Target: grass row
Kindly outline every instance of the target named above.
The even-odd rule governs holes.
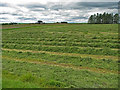
[[[119,48],[119,44],[117,43],[105,43],[99,42],[93,43],[95,42],[90,43],[84,42],[64,42],[50,41],[3,41],[3,44],[13,44],[11,43],[18,44],[23,44],[36,45],[52,45],[65,46],[74,46],[87,47],[105,47],[108,48],[106,47],[111,48]]]
[[[13,34],[18,34],[18,36],[13,35],[15,39],[16,38],[19,38],[17,37],[21,38],[25,38],[24,36],[26,35],[26,38],[34,38],[34,39],[41,38],[47,38],[54,37],[54,39],[57,38],[65,39],[70,40],[68,39],[75,40],[76,39],[81,40],[82,37],[83,39],[86,38],[95,40],[96,39],[101,40],[108,39],[112,39],[110,40],[115,39],[119,38],[118,37],[117,33],[116,35],[104,35],[94,34],[96,35],[92,34],[83,34],[85,33],[81,34],[77,34],[80,32],[78,32],[75,34],[71,33],[69,34],[55,33],[54,34],[43,32],[38,31],[36,32],[32,32],[32,33],[25,31],[27,32],[21,32],[19,33],[17,32]],[[13,32],[8,32],[8,34],[6,35],[7,36],[3,38],[7,39],[7,37],[12,38],[11,35]],[[4,31],[3,34],[5,33]]]
[[[17,39],[16,38],[12,39],[4,39],[4,41],[2,42],[6,43],[10,42],[9,43],[15,42],[13,43],[19,42],[23,43],[28,42],[34,42],[34,43],[43,41],[44,42],[50,42],[48,41],[55,42],[65,42],[78,43],[107,43],[114,44],[112,43],[116,44],[120,42],[117,40],[112,40],[108,39],[106,40],[92,39],[86,39],[88,40],[84,39],[78,39],[80,38],[73,40],[75,39],[69,39],[55,38],[36,38],[38,39],[32,38],[27,38],[23,39],[25,38],[21,39]],[[71,42],[71,40],[72,40],[72,41]]]
[[[50,32],[46,32],[46,29],[45,31],[37,30],[32,31],[26,30],[22,31],[11,31],[7,32],[9,34],[5,34],[7,33],[5,32],[2,33],[7,35],[6,36],[7,37],[2,37],[6,39],[9,37],[9,38],[13,38],[14,37],[15,38],[19,38],[17,39],[22,38],[36,38],[34,39],[41,38],[54,38],[52,39],[58,38],[70,40],[68,39],[72,40],[76,40],[75,39],[81,40],[81,38],[84,39],[84,38],[88,38],[88,40],[91,39],[95,40],[96,39],[101,40],[108,39],[112,39],[110,40],[114,39],[118,39],[118,34],[108,35],[107,34],[103,35],[101,35],[98,31],[98,34],[90,33],[91,34],[87,33],[82,32],[82,34],[80,31],[76,32],[74,31],[70,33],[69,32],[65,34],[63,31],[63,33],[57,32],[53,32],[55,33],[48,31]],[[16,35],[17,34],[19,35]],[[12,37],[11,36],[12,34]]]
[[[20,62],[9,60],[3,59],[3,71],[5,70],[6,71],[15,75],[19,77],[23,77],[22,81],[23,79],[26,82],[31,82],[40,86],[41,85],[40,82],[39,78],[45,78],[46,80],[42,82],[43,85],[47,83],[49,84],[47,85],[52,85],[54,87],[68,87],[85,88],[117,88],[118,86],[118,75],[112,74],[102,74],[88,71],[84,70],[74,70],[70,68],[64,68],[55,66],[41,65],[25,62]],[[3,77],[3,78],[6,82],[4,82],[4,85],[7,85],[8,81]],[[33,75],[31,76],[32,75],[26,77],[26,76],[25,73],[29,73]],[[37,77],[37,80],[34,81],[34,76]],[[7,76],[10,78],[11,78],[11,76]],[[2,75],[5,76],[4,73]],[[26,83],[22,84],[25,85],[25,84]],[[13,87],[15,86],[10,86]],[[23,76],[24,74],[25,76]],[[8,85],[7,87],[9,87]],[[31,77],[33,78],[30,78]],[[14,83],[15,85],[15,82]],[[34,88],[34,85],[33,86]]]
[[[84,67],[88,67],[89,69],[89,67],[102,69],[113,70],[118,71],[118,61],[115,61],[111,59],[94,59],[90,57],[88,57],[84,58],[79,56],[80,57],[70,56],[54,55],[43,53],[38,53],[24,52],[18,51],[20,52],[12,51],[4,51],[3,49],[3,56],[7,56],[12,58],[21,59],[36,61],[49,62],[63,63],[72,65],[77,66]]]
[[[103,47],[87,47],[75,46],[64,46],[54,45],[50,45],[38,44],[33,44],[32,46],[37,46],[50,47],[72,47],[83,48],[90,49],[88,48],[93,49],[106,49],[106,48],[110,50],[116,50],[117,51],[119,49],[115,48]],[[5,45],[9,45],[7,44],[12,45],[20,45],[27,46],[31,46],[30,44],[26,44],[14,43],[2,43],[3,47]]]
[[[3,48],[18,49],[32,50],[43,51],[59,52],[66,53],[74,53],[85,54],[100,55],[107,55],[118,56],[118,51],[116,50],[111,50],[108,48],[101,49],[87,48],[72,47],[52,47],[38,46],[32,45],[34,46],[30,45],[32,46],[28,45],[25,45],[15,44],[3,44],[2,46]]]

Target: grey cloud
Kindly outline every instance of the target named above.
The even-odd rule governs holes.
[[[1,15],[6,14],[14,16],[22,16],[22,14],[13,13],[5,12],[1,13],[3,12],[0,13]]]
[[[78,17],[74,17],[70,19],[88,19],[88,17],[76,16]]]
[[[10,15],[17,16],[22,16],[22,14],[18,14],[14,13]]]
[[[28,18],[24,17],[20,17],[17,19],[24,20],[36,20],[36,18]]]
[[[31,9],[31,11],[38,11],[36,12],[40,11],[44,11],[40,9]]]
[[[118,3],[116,2],[73,2],[68,4],[64,4],[64,3],[65,2],[61,3],[56,2],[58,3],[48,2],[47,4],[33,3],[26,4],[22,5],[19,5],[25,7],[31,10],[32,11],[43,11],[37,8],[44,8],[46,10],[50,9],[51,10],[57,10],[55,11],[64,10],[70,10],[74,9],[75,11],[75,9],[80,10],[84,10],[96,8],[107,9],[117,9],[118,5]]]
[[[0,2],[0,7],[8,7],[11,6],[7,3],[4,3]]]
[[[44,21],[49,20],[54,20],[51,18],[40,18],[40,20],[46,20]]]
[[[0,14],[11,14],[6,12],[5,12],[1,12]]]
[[[9,18],[1,17],[0,19],[5,20],[7,20]]]
[[[14,13],[4,12],[2,13],[1,11],[0,15],[6,15],[4,14],[15,16],[22,16],[22,14]]]
[[[43,11],[38,9],[40,8],[44,8],[46,10],[50,9],[55,10],[57,10],[62,9],[62,5],[61,7],[60,3],[57,2],[57,3],[50,2],[46,4],[36,3],[31,3],[22,5],[18,5],[24,7],[25,7],[31,10],[32,11]]]
[[[61,13],[62,16],[69,16],[71,14],[69,13]]]
[[[63,9],[63,5],[62,5],[59,3],[48,3],[47,9],[48,8],[53,10],[57,10],[57,11],[61,9]]]
[[[22,6],[25,7],[29,9],[38,8],[46,8],[46,6],[42,4],[38,3],[31,3],[27,4],[22,4],[18,6]]]
[[[59,6],[55,5],[55,6],[50,7],[50,9],[57,10],[57,11],[64,8],[61,7],[63,6]]]
[[[108,9],[118,9],[118,6],[111,6],[113,7],[109,7]]]
[[[0,20],[0,22],[4,23],[2,22],[7,22],[8,20],[9,19],[5,17],[1,17]]]
[[[117,6],[118,5],[117,2],[80,2],[75,4],[80,6],[87,7],[98,7],[101,8],[99,7],[106,8],[114,6]]]
[[[63,6],[63,10],[64,8],[67,9],[79,9],[77,10],[83,9],[83,10],[95,8],[109,9],[118,8],[116,7],[118,7],[118,3],[116,2],[74,2],[67,5],[68,6]],[[111,7],[112,7],[113,8],[111,8]]]

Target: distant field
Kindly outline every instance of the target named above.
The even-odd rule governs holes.
[[[42,87],[49,88],[118,88],[118,49],[119,45],[118,36],[118,24],[46,24],[42,25],[36,24],[22,24],[20,25],[3,25],[2,36],[2,51],[3,73],[3,79],[2,83],[4,88],[44,88]]]

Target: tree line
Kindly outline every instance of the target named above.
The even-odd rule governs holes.
[[[88,23],[95,24],[118,24],[119,22],[119,14],[115,13],[117,14],[109,13],[111,14],[104,12],[103,14],[99,14],[99,13],[92,15],[89,17]]]

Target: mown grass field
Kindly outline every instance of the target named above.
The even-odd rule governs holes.
[[[23,25],[4,25],[2,32],[2,49],[3,75],[3,80],[2,82],[3,88],[118,88],[118,73],[119,75],[118,68],[118,49],[119,45],[118,36],[118,24],[46,24],[42,25],[32,24],[31,25],[27,24]]]

